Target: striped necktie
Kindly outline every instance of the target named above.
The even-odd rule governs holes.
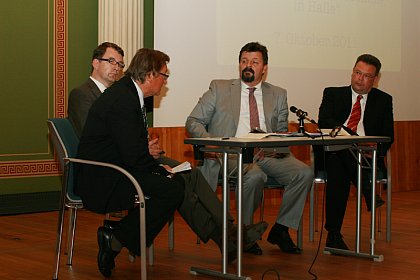
[[[357,133],[357,127],[359,122],[361,118],[361,105],[360,101],[363,97],[362,95],[358,95],[357,98],[357,99],[353,106],[349,120],[347,124],[347,127],[350,128],[353,132]]]
[[[256,88],[254,87],[250,87],[252,88],[248,88],[249,92],[249,103],[250,123],[250,127],[251,131],[255,129],[259,129],[260,128],[259,119],[258,109],[254,92]]]

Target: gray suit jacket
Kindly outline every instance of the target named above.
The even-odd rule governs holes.
[[[200,98],[198,103],[188,117],[186,123],[186,127],[187,131],[191,137],[231,137],[235,136],[238,125],[240,112],[241,92],[241,79],[233,80],[213,80],[210,85],[209,90]],[[263,82],[261,86],[263,95],[263,104],[265,121],[268,132],[283,132],[288,131],[288,114],[287,93],[285,89]],[[201,170],[203,174],[209,182],[210,185],[214,190],[217,182],[220,165],[217,161],[211,160],[205,160]]]
[[[70,121],[73,126],[78,137],[80,137],[81,133],[86,121],[89,110],[94,101],[100,96],[101,92],[94,82],[89,78],[85,83],[78,87],[73,89],[70,93],[69,97],[68,110],[68,116]]]

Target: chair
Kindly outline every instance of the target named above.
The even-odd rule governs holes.
[[[313,146],[311,154],[311,160],[314,173],[314,177],[313,186],[310,193],[310,211],[309,240],[314,241],[314,232],[318,230],[318,201],[317,197],[318,189],[318,184],[326,184],[326,175],[323,164],[324,159],[322,157],[323,155],[322,146]],[[382,197],[382,190],[386,184],[387,187],[386,210],[386,241],[391,242],[391,196],[392,192],[391,167],[391,154],[389,149],[386,156],[386,168],[389,172],[383,172],[382,170],[378,170],[377,174],[376,183],[378,190],[378,194]],[[381,232],[381,209],[377,208],[378,219],[377,217],[378,225],[378,232]]]
[[[72,126],[68,119],[53,118],[47,121],[51,139],[57,154],[58,160],[63,171],[62,188],[59,209],[59,215],[57,232],[56,249],[55,255],[53,279],[58,279],[59,266],[61,250],[65,210],[69,208],[70,212],[68,233],[68,253],[67,264],[72,265],[75,232],[76,226],[77,210],[83,208],[83,200],[74,193],[73,163],[94,165],[106,167],[114,169],[120,172],[128,178],[136,189],[138,197],[140,216],[140,241],[141,263],[141,279],[147,279],[146,258],[146,237],[145,214],[145,198],[139,184],[132,175],[122,168],[113,164],[79,159],[75,158],[79,141],[75,134]]]

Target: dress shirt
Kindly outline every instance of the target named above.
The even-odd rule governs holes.
[[[250,126],[250,122],[249,99],[249,91],[248,88],[250,87],[243,82],[241,82],[241,100],[239,120],[237,131],[235,136],[238,137],[243,136],[249,133],[251,129]],[[264,131],[267,131],[266,127],[265,120],[263,105],[262,91],[261,86],[261,82],[255,86],[254,96],[255,96],[257,104],[258,112],[259,119],[260,129]]]
[[[365,108],[368,96],[368,94],[363,94],[363,98],[360,100],[361,110],[361,116],[358,124],[356,133],[360,136],[366,136],[363,123]],[[351,88],[352,92],[352,104],[351,108],[353,108],[359,94],[354,91],[353,88]],[[351,111],[345,123],[346,127],[347,125],[351,115]]]

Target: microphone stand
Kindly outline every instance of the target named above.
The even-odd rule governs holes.
[[[301,133],[306,136],[312,139],[316,138],[315,137],[315,136],[309,134],[305,131],[304,124],[305,117],[303,115],[302,117],[298,117],[299,122],[299,126],[298,133]]]

